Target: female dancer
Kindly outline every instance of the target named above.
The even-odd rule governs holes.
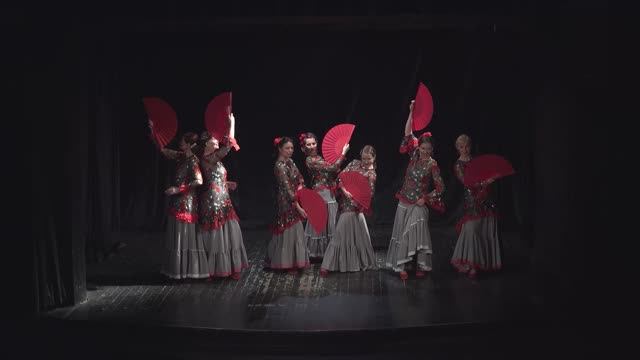
[[[471,278],[475,278],[478,271],[486,271],[499,270],[502,266],[497,225],[497,215],[494,202],[490,199],[490,190],[489,186],[494,180],[490,179],[473,187],[464,187],[464,214],[457,224],[458,238],[451,261],[452,265],[461,273],[466,273]],[[471,147],[471,138],[463,133],[456,140],[455,144],[459,157],[454,166],[454,171],[457,178],[464,184],[464,175],[466,166],[471,159],[470,151]]]
[[[333,164],[329,164],[318,154],[317,147],[318,143],[317,138],[313,133],[307,132],[299,135],[299,140],[302,151],[307,155],[305,163],[308,169],[312,184],[311,188],[317,192],[327,204],[328,212],[328,217],[327,224],[324,230],[318,234],[308,221],[305,230],[305,241],[309,250],[309,256],[312,258],[322,258],[328,245],[335,233],[336,217],[338,209],[338,205],[335,198],[336,180],[341,165],[345,159],[345,155],[349,147],[349,143],[343,147],[342,156]]]
[[[202,145],[201,168],[203,172],[206,189],[201,195],[199,205],[200,213],[199,220],[200,226],[198,234],[207,251],[210,277],[231,277],[236,280],[240,279],[241,270],[248,267],[248,262],[242,234],[238,221],[238,217],[233,207],[229,194],[229,189],[234,190],[237,184],[227,181],[227,171],[221,160],[229,153],[231,145],[235,138],[235,117],[231,114],[229,115],[230,127],[229,133],[219,141],[208,132],[203,132],[200,139]]]
[[[274,173],[277,185],[276,198],[277,214],[272,229],[272,237],[267,250],[266,267],[273,269],[286,269],[292,274],[297,274],[297,269],[309,268],[309,254],[304,242],[304,233],[301,220],[307,217],[306,213],[302,208],[297,200],[296,191],[304,187],[304,180],[297,167],[291,158],[294,150],[293,141],[287,137],[280,137],[273,140],[277,153],[277,159],[274,166]]]
[[[339,183],[339,189],[338,198],[340,215],[336,227],[336,231],[328,246],[321,266],[320,275],[327,276],[329,271],[338,271],[343,272],[376,269],[376,260],[363,210],[353,199],[351,194]],[[371,195],[374,196],[376,177],[375,165],[376,153],[374,148],[370,145],[365,145],[360,153],[361,160],[352,160],[343,171],[355,171],[367,177],[371,191]]]
[[[444,190],[444,186],[436,160],[432,158],[433,148],[431,133],[423,133],[418,140],[412,133],[412,114],[414,101],[412,101],[408,118],[405,127],[405,135],[400,147],[400,153],[411,155],[405,175],[402,187],[395,197],[399,199],[390,242],[386,258],[386,266],[399,273],[402,280],[406,280],[408,275],[405,269],[406,264],[415,261],[417,262],[416,271],[416,277],[425,277],[425,272],[432,271],[432,245],[428,223],[429,211],[427,206],[443,211],[444,207],[442,203],[441,196]],[[433,183],[434,190],[429,192],[430,184]]]
[[[169,215],[167,227],[165,246],[167,253],[163,264],[162,273],[173,279],[192,278],[205,278],[209,276],[209,271],[205,249],[202,240],[198,238],[196,233],[197,213],[196,188],[203,183],[197,156],[193,154],[192,149],[199,137],[194,133],[188,132],[183,135],[179,144],[180,152],[164,148],[160,150],[167,159],[177,160],[177,167],[173,186],[166,189],[165,194],[170,196]]]

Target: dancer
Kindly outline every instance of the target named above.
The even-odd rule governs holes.
[[[433,146],[431,133],[427,132],[421,135],[419,139],[412,134],[412,115],[414,102],[412,100],[408,117],[405,127],[405,136],[401,143],[400,153],[409,154],[410,160],[406,170],[402,187],[396,196],[399,200],[395,216],[392,234],[386,258],[386,266],[399,274],[402,280],[409,278],[405,267],[411,263],[416,262],[416,277],[424,277],[426,273],[432,270],[432,245],[428,222],[429,214],[428,206],[439,211],[444,211],[444,206],[440,197],[445,189],[436,160],[432,158]],[[431,185],[435,188],[429,192]]]
[[[363,208],[354,201],[352,196],[339,181],[338,201],[340,214],[337,222],[335,234],[328,246],[321,266],[320,275],[327,276],[329,271],[338,271],[342,272],[366,270],[377,268],[375,255],[365,217]],[[371,145],[365,145],[360,153],[361,159],[351,161],[343,171],[354,171],[360,173],[368,179],[372,197],[375,191],[376,173],[376,151]]]
[[[497,214],[495,205],[490,196],[490,184],[494,182],[492,178],[476,186],[464,188],[464,214],[457,224],[458,236],[451,263],[459,272],[465,273],[471,278],[475,278],[479,271],[493,271],[498,270],[502,267],[497,221]],[[454,165],[454,172],[459,181],[464,185],[464,176],[466,167],[471,159],[470,151],[471,147],[471,138],[463,133],[456,139],[455,146],[459,154],[459,158]]]
[[[310,258],[322,259],[328,245],[335,233],[336,218],[338,207],[335,197],[337,175],[340,170],[341,165],[345,159],[345,155],[349,148],[349,143],[343,147],[342,155],[335,163],[331,164],[327,163],[318,153],[317,147],[318,143],[317,138],[313,133],[307,132],[299,135],[300,146],[306,157],[305,163],[308,169],[311,180],[311,188],[317,192],[323,199],[327,205],[328,215],[327,225],[323,231],[317,232],[308,221],[305,228],[305,241],[309,250],[309,254]]]
[[[199,137],[194,133],[188,132],[183,135],[179,144],[180,151],[171,150],[166,148],[160,150],[166,158],[178,161],[173,185],[165,190],[165,194],[170,196],[169,215],[167,226],[165,245],[166,253],[161,272],[171,279],[198,278],[205,278],[209,277],[209,271],[205,249],[202,240],[197,237],[196,228],[198,210],[196,196],[196,188],[203,183],[199,162],[192,149]]]
[[[303,269],[309,267],[309,253],[304,241],[304,232],[301,220],[306,218],[307,214],[302,208],[297,200],[296,191],[304,186],[304,180],[297,167],[291,158],[294,150],[293,141],[288,137],[274,138],[274,146],[277,152],[277,159],[274,166],[274,174],[276,178],[276,200],[277,214],[272,229],[272,237],[268,245],[266,267],[273,269],[286,269],[292,274],[296,274],[298,269]]]
[[[238,217],[229,196],[229,190],[235,190],[236,183],[227,181],[227,171],[221,160],[229,153],[232,143],[235,139],[235,119],[232,112],[229,116],[230,129],[228,134],[219,140],[206,131],[202,133],[200,139],[202,152],[201,157],[201,165],[206,189],[200,196],[199,208],[200,212],[198,236],[203,243],[207,251],[209,271],[211,277],[231,277],[236,280],[240,279],[242,270],[249,266]]]

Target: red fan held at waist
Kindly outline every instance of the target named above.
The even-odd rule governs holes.
[[[296,192],[301,206],[307,214],[308,220],[315,230],[319,233],[325,230],[328,218],[328,213],[327,206],[323,199],[316,191],[306,188],[302,188]]]
[[[339,178],[343,187],[353,196],[353,200],[366,210],[370,208],[371,204],[371,189],[367,177],[355,171],[348,171],[339,173]]]
[[[515,173],[515,172],[511,164],[504,158],[498,155],[490,154],[485,155],[481,155],[474,158],[468,163],[465,169],[464,180],[464,186],[471,187],[489,179],[498,179]]]
[[[418,89],[416,94],[415,101],[413,108],[412,117],[412,127],[413,131],[418,131],[423,129],[427,127],[431,120],[433,113],[433,100],[430,92],[428,89],[423,83],[419,83]]]
[[[232,92],[225,92],[218,95],[211,100],[208,105],[205,112],[205,126],[208,132],[214,137],[219,140],[228,135],[230,129],[229,116],[232,111]],[[238,145],[235,141],[232,141],[232,146],[236,151],[240,149]]]
[[[169,104],[160,98],[154,97],[144,97],[143,101],[150,123],[151,135],[156,143],[160,148],[164,148],[175,136],[177,131],[177,117],[175,112]]]
[[[322,141],[322,154],[325,161],[331,164],[335,163],[339,159],[342,154],[343,148],[350,140],[356,125],[350,124],[339,124],[330,129],[325,135]]]

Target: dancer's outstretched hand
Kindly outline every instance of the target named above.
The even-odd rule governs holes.
[[[348,153],[349,148],[349,144],[347,144],[349,143],[345,144],[343,148],[342,153],[343,156],[346,155],[347,151]]]
[[[308,217],[306,212],[296,201],[295,205],[298,212],[304,219],[308,219],[306,218]]]
[[[172,195],[176,194],[180,191],[179,188],[174,186],[175,187],[170,187],[166,189],[164,193],[167,195]]]
[[[353,197],[353,195],[349,192],[348,191],[343,189],[343,192],[345,196],[349,199],[352,199]]]

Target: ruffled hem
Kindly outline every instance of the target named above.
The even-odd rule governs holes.
[[[309,261],[305,262],[301,262],[294,264],[273,264],[268,260],[265,261],[265,266],[272,269],[282,270],[291,269],[305,269],[310,267],[310,263]]]
[[[458,259],[453,259],[449,262],[460,272],[467,272],[472,269],[484,271],[496,271],[501,270],[502,266],[501,265],[489,266],[482,265],[468,260]]]
[[[210,272],[209,277],[228,277],[234,274],[239,273],[240,273],[245,269],[249,268],[249,264],[244,264],[239,268],[235,268],[230,271],[224,272],[217,272],[211,273]]]

